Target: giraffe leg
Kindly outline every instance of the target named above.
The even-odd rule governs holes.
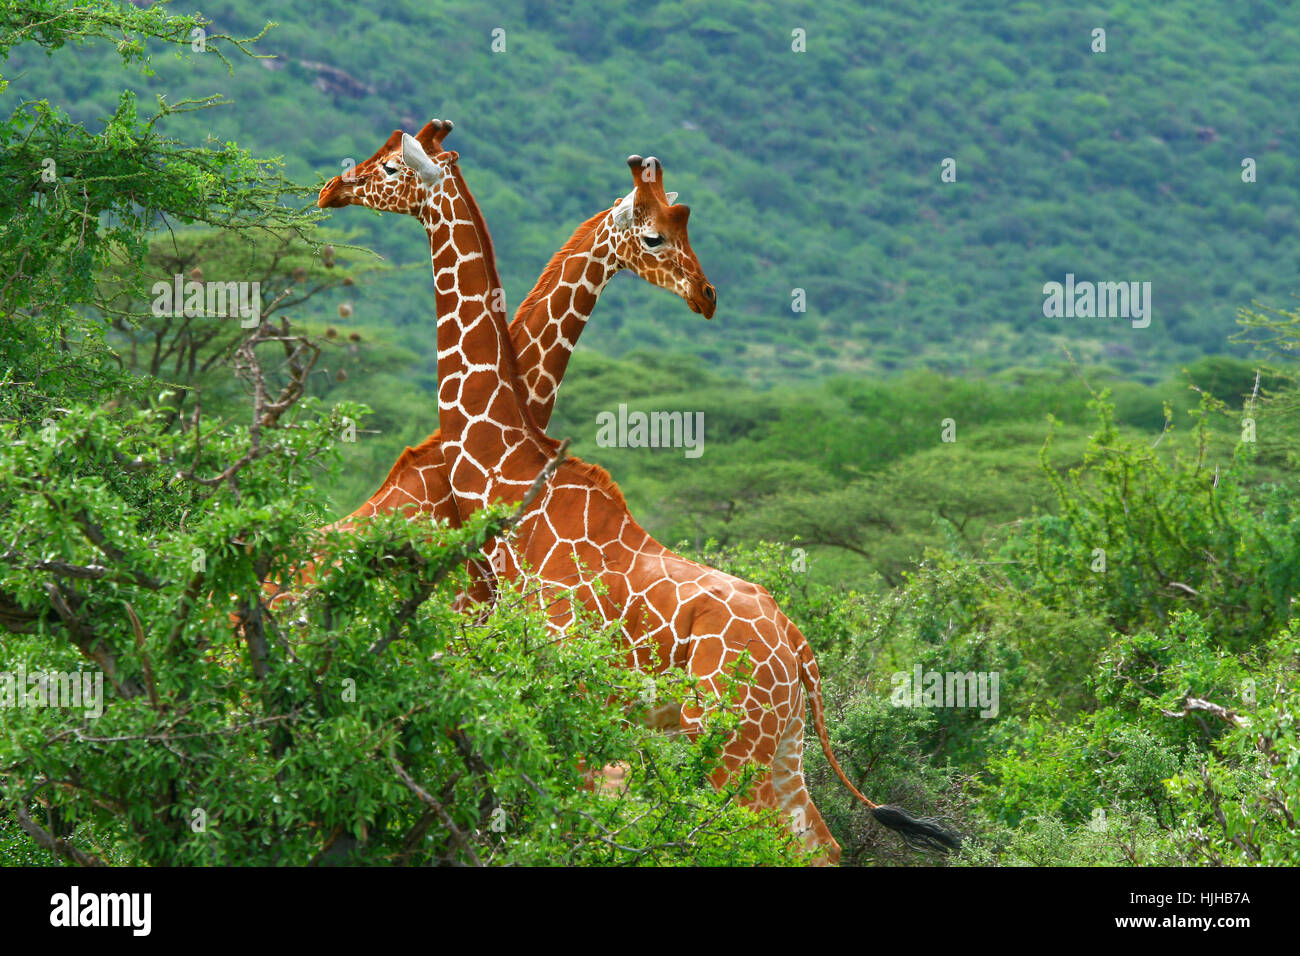
[[[617,761],[607,765],[593,775],[600,780],[598,784],[602,792],[614,794],[626,793],[628,785],[626,777],[631,765],[623,761]]]
[[[578,757],[578,767],[583,776],[582,790],[593,793],[598,789],[603,793],[618,794],[625,793],[628,787],[626,777],[631,765],[622,761],[611,762],[598,770],[588,766],[583,758]]]
[[[744,691],[744,719],[723,750],[724,765],[714,774],[713,785],[721,787],[747,763],[754,763],[771,768],[748,793],[743,803],[751,807],[779,809],[789,814],[791,828],[809,850],[824,848],[827,853],[818,859],[821,864],[836,864],[841,851],[808,793],[802,769],[804,729],[801,688],[795,685],[793,700],[787,683],[766,679],[775,672],[760,666],[753,681]],[[687,667],[701,679],[702,690],[721,695],[723,688],[718,648],[719,637],[695,638]],[[693,740],[701,731],[705,710],[700,700],[690,699],[681,705],[681,726]],[[724,656],[734,662],[735,650]]]
[[[768,687],[752,686],[746,689],[743,702],[744,719],[724,747],[722,754],[723,765],[712,775],[712,784],[720,788],[736,775],[746,763],[772,767],[776,756],[779,741],[775,732],[779,719]],[[713,649],[722,639],[715,636],[695,640],[687,667],[701,680],[700,694],[691,696],[680,707],[679,727],[694,741],[702,731],[706,709],[702,700],[705,694],[721,697],[725,695],[725,683],[721,677],[722,668],[717,665],[718,655]],[[774,773],[768,773],[759,778],[741,802],[749,807],[781,809],[782,804],[775,786]]]
[[[825,855],[819,858],[818,865],[837,865],[841,855],[841,849],[809,795],[803,771],[803,752],[805,721],[800,707],[786,725],[774,759],[772,773],[774,789],[781,807],[790,814],[792,831],[800,837],[809,851],[825,850]]]

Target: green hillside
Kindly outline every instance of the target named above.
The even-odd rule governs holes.
[[[1294,292],[1294,246],[1300,199],[1300,135],[1277,106],[1300,101],[1300,24],[1277,4],[1175,2],[1153,5],[981,4],[935,0],[869,7],[847,0],[809,4],[392,2],[378,8],[335,0],[285,0],[271,8],[243,1],[204,4],[216,30],[255,35],[268,19],[280,22],[256,47],[275,59],[238,62],[231,76],[214,57],[158,58],[156,76],[126,78],[144,102],[224,92],[234,106],[166,119],[163,129],[185,140],[234,140],[257,155],[283,154],[291,176],[308,181],[369,155],[391,129],[443,115],[459,123],[454,141],[493,231],[511,303],[520,301],[548,256],[581,220],[626,191],[625,154],[658,154],[674,189],[693,207],[692,243],[721,296],[718,317],[707,327],[675,300],[624,275],[607,291],[584,346],[609,355],[640,349],[690,352],[716,369],[765,385],[779,379],[926,366],[957,373],[1059,361],[1062,341],[1083,361],[1104,361],[1127,376],[1157,380],[1176,362],[1224,350],[1235,312],[1254,298],[1277,303]],[[44,96],[92,125],[113,109],[121,87],[110,47],[43,52],[20,48],[9,58],[7,102]],[[1042,285],[1070,274],[1094,281],[1151,281],[1154,320],[1141,330],[1120,319],[1047,319],[1042,314]],[[418,268],[363,290],[357,319],[402,329],[408,345],[423,353],[432,334],[426,270]],[[341,221],[365,225],[366,242],[397,263],[427,263],[419,228],[349,212]],[[1094,27],[1106,29],[1106,53],[1090,53]],[[956,183],[939,180],[944,157],[956,159]],[[1242,158],[1256,160],[1258,182],[1242,182]],[[806,290],[807,312],[791,312],[793,289]],[[805,30],[806,53],[792,52],[794,29]],[[504,53],[491,50],[496,29],[504,30]]]

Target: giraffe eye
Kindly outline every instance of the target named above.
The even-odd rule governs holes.
[[[646,246],[650,248],[654,248],[662,244],[664,240],[662,236],[646,234],[642,236],[643,241]]]
[[[390,165],[386,163],[382,163],[381,167],[385,172],[387,174],[391,176],[397,174],[397,169],[394,167],[390,167]]]

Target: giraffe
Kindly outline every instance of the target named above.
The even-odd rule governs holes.
[[[664,192],[661,164],[655,157],[628,157],[635,188],[610,207],[585,220],[549,261],[533,289],[518,308],[509,328],[519,370],[528,394],[528,408],[540,430],[546,429],[568,361],[603,289],[623,268],[681,297],[693,311],[711,319],[716,307],[716,292],[703,273],[688,238],[689,207],[672,205],[679,194]],[[378,490],[351,514],[323,530],[351,529],[361,519],[392,510],[407,509],[410,516],[428,515],[457,527],[461,520],[447,480],[440,435],[436,431],[417,447],[405,449]],[[437,153],[454,123],[434,119],[415,136],[427,152]],[[475,563],[468,597],[472,603],[484,603],[490,596],[491,567]],[[320,205],[334,206],[344,192],[344,178],[338,176],[321,190]]]
[[[746,798],[751,805],[785,810],[808,850],[825,850],[822,862],[837,863],[841,851],[808,793],[802,769],[805,690],[821,746],[840,781],[884,824],[914,843],[941,848],[957,846],[957,836],[937,823],[867,799],[848,779],[834,755],[827,735],[818,667],[806,639],[763,588],[676,555],[653,539],[632,517],[617,486],[603,468],[566,457],[519,522],[511,538],[490,544],[492,563],[506,578],[530,580],[549,598],[572,590],[583,606],[618,626],[627,645],[629,666],[649,672],[683,667],[708,691],[725,697],[728,677],[743,658],[752,661],[752,679],[732,701],[744,712],[712,781],[720,787],[749,762],[770,768]],[[535,477],[556,455],[558,444],[534,422],[499,299],[495,255],[481,212],[463,179],[458,154],[425,137],[438,152],[431,156],[421,140],[397,130],[349,182],[330,181],[317,201],[323,206],[359,205],[418,218],[430,241],[437,315],[439,430],[451,493],[461,515],[496,501],[519,503]],[[658,708],[656,725],[699,735],[706,713],[696,696]],[[554,628],[565,629],[575,612],[568,600],[544,600]],[[645,213],[633,210],[633,220],[645,227]]]

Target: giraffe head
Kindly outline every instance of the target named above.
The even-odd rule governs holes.
[[[446,170],[432,159],[443,153],[442,141],[453,128],[452,122],[433,119],[414,136],[397,129],[373,156],[352,168],[349,172],[331,179],[320,191],[317,202],[320,208],[340,207],[355,204],[385,212],[418,215]]]
[[[607,226],[614,256],[619,266],[628,268],[646,281],[675,293],[685,300],[693,311],[711,319],[716,307],[716,291],[708,281],[690,245],[687,232],[690,207],[674,204],[677,193],[665,193],[663,185],[663,166],[656,158],[633,155],[626,160],[632,172],[635,188],[615,205],[609,215]]]

